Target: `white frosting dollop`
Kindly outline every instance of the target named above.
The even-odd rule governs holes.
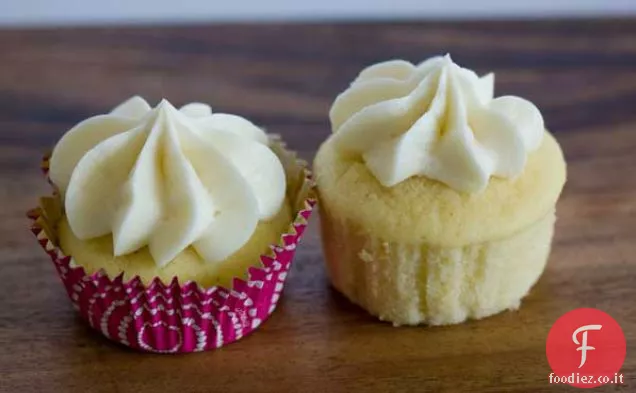
[[[279,159],[268,146],[268,138],[262,130],[244,118],[227,114],[213,114],[210,107],[201,103],[188,104],[178,110],[165,100],[153,109],[141,97],[133,97],[107,114],[89,118],[68,131],[57,144],[50,159],[50,178],[60,191],[71,230],[79,239],[88,239],[112,233],[115,256],[125,255],[147,246],[157,265],[164,266],[188,246],[192,246],[206,262],[221,261],[241,248],[251,237],[259,221],[269,219],[278,213],[284,200],[286,187],[285,172]]]
[[[544,133],[544,123],[540,112],[531,102],[515,96],[493,98],[494,76],[490,74],[480,78],[473,71],[459,67],[448,56],[431,58],[418,65],[399,60],[383,62],[364,69],[348,89],[337,97],[330,111],[335,146],[342,152],[360,155],[372,173],[383,186],[393,186],[412,176],[420,175],[440,181],[457,190],[471,192],[484,190],[491,176],[510,178],[522,173],[529,152],[538,148]]]

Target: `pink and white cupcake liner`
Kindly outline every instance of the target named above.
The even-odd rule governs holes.
[[[192,280],[181,285],[176,277],[167,285],[157,277],[147,286],[137,277],[125,282],[122,274],[111,279],[103,270],[89,275],[58,247],[51,240],[45,229],[53,226],[47,220],[44,202],[42,207],[31,210],[28,215],[32,222],[31,228],[39,243],[51,258],[74,307],[88,324],[110,339],[137,350],[159,353],[181,353],[201,351],[219,348],[242,338],[258,328],[274,311],[281,295],[298,244],[306,228],[308,220],[317,202],[309,192],[287,233],[282,234],[280,244],[270,246],[272,253],[260,257],[263,267],[249,267],[247,281],[235,277],[231,289],[218,286],[204,289]],[[303,169],[305,184],[312,184],[309,172]],[[46,173],[48,166],[45,161],[43,168]]]

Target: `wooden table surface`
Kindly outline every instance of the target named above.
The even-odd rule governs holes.
[[[488,391],[549,392],[565,388],[548,384],[550,370],[545,357],[546,332],[560,315],[577,307],[597,307],[611,314],[622,326],[629,346],[623,370],[627,387],[605,387],[597,390],[636,390],[636,230],[636,20],[603,21],[489,22],[328,25],[238,25],[156,28],[30,30],[0,32],[0,224],[2,255],[0,262],[0,392],[355,392]],[[482,321],[437,328],[395,328],[374,319],[329,288],[323,267],[315,217],[300,249],[281,304],[275,314],[252,336],[215,352],[181,356],[150,355],[131,352],[102,338],[78,320],[48,258],[32,238],[24,212],[49,190],[38,169],[40,156],[75,122],[108,109],[135,93],[155,102],[164,96],[176,104],[204,100],[220,111],[241,114],[283,137],[308,160],[329,132],[327,113],[331,102],[365,64],[396,57],[416,61],[449,51],[457,62],[480,72],[496,71],[497,93],[521,95],[537,103],[564,150],[569,164],[569,179],[559,204],[555,244],[546,272],[517,312],[507,312]]]

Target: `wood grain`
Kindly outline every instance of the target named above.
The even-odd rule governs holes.
[[[636,359],[632,348],[636,338],[636,20],[609,20],[605,21],[486,22],[324,25],[228,25],[160,28],[70,29],[0,32],[0,234],[2,243],[0,313],[0,392],[287,392],[410,392],[431,391],[548,392],[566,388],[547,384],[550,370],[545,357],[545,338],[550,327],[561,314],[578,307],[597,307],[611,314],[622,326],[629,345],[623,372],[627,386],[607,386],[598,390],[636,390]],[[482,72],[496,71],[497,94],[517,94],[532,100],[542,109],[547,124],[563,146],[569,165],[569,180],[559,205],[555,246],[546,272],[518,312],[508,312],[482,321],[441,328],[394,328],[371,318],[330,289],[325,277],[315,220],[298,253],[282,305],[257,333],[220,351],[184,356],[165,356],[134,353],[107,341],[77,320],[50,263],[29,232],[24,214],[48,188],[38,171],[39,158],[75,122],[108,109],[127,97],[138,93],[155,102],[165,96],[176,104],[197,100],[211,103],[216,110],[241,114],[283,137],[308,160],[329,132],[327,113],[331,102],[365,64],[396,57],[416,61],[448,51],[457,62]]]

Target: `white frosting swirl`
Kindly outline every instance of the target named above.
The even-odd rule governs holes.
[[[79,239],[88,239],[112,233],[115,256],[131,253],[147,245],[156,263],[163,267],[190,245],[208,262],[221,261],[242,247],[252,235],[259,221],[273,217],[280,209],[284,200],[286,185],[284,169],[279,159],[269,148],[266,134],[244,118],[227,114],[212,114],[210,107],[200,103],[189,104],[178,110],[165,100],[153,109],[141,97],[133,97],[108,114],[95,116],[80,123],[66,133],[55,147],[50,162],[50,178],[60,191],[71,230]]]
[[[406,61],[394,60],[377,64],[363,70],[348,89],[337,97],[330,111],[335,147],[343,152],[360,155],[377,180],[385,186],[393,186],[412,176],[421,175],[440,181],[457,190],[468,192],[480,191],[486,187],[491,176],[510,178],[522,173],[529,152],[539,147],[544,133],[543,119],[539,111],[531,102],[515,96],[504,96],[493,99],[494,76],[490,74],[480,78],[472,71],[459,67],[448,56],[432,58],[416,66]]]

